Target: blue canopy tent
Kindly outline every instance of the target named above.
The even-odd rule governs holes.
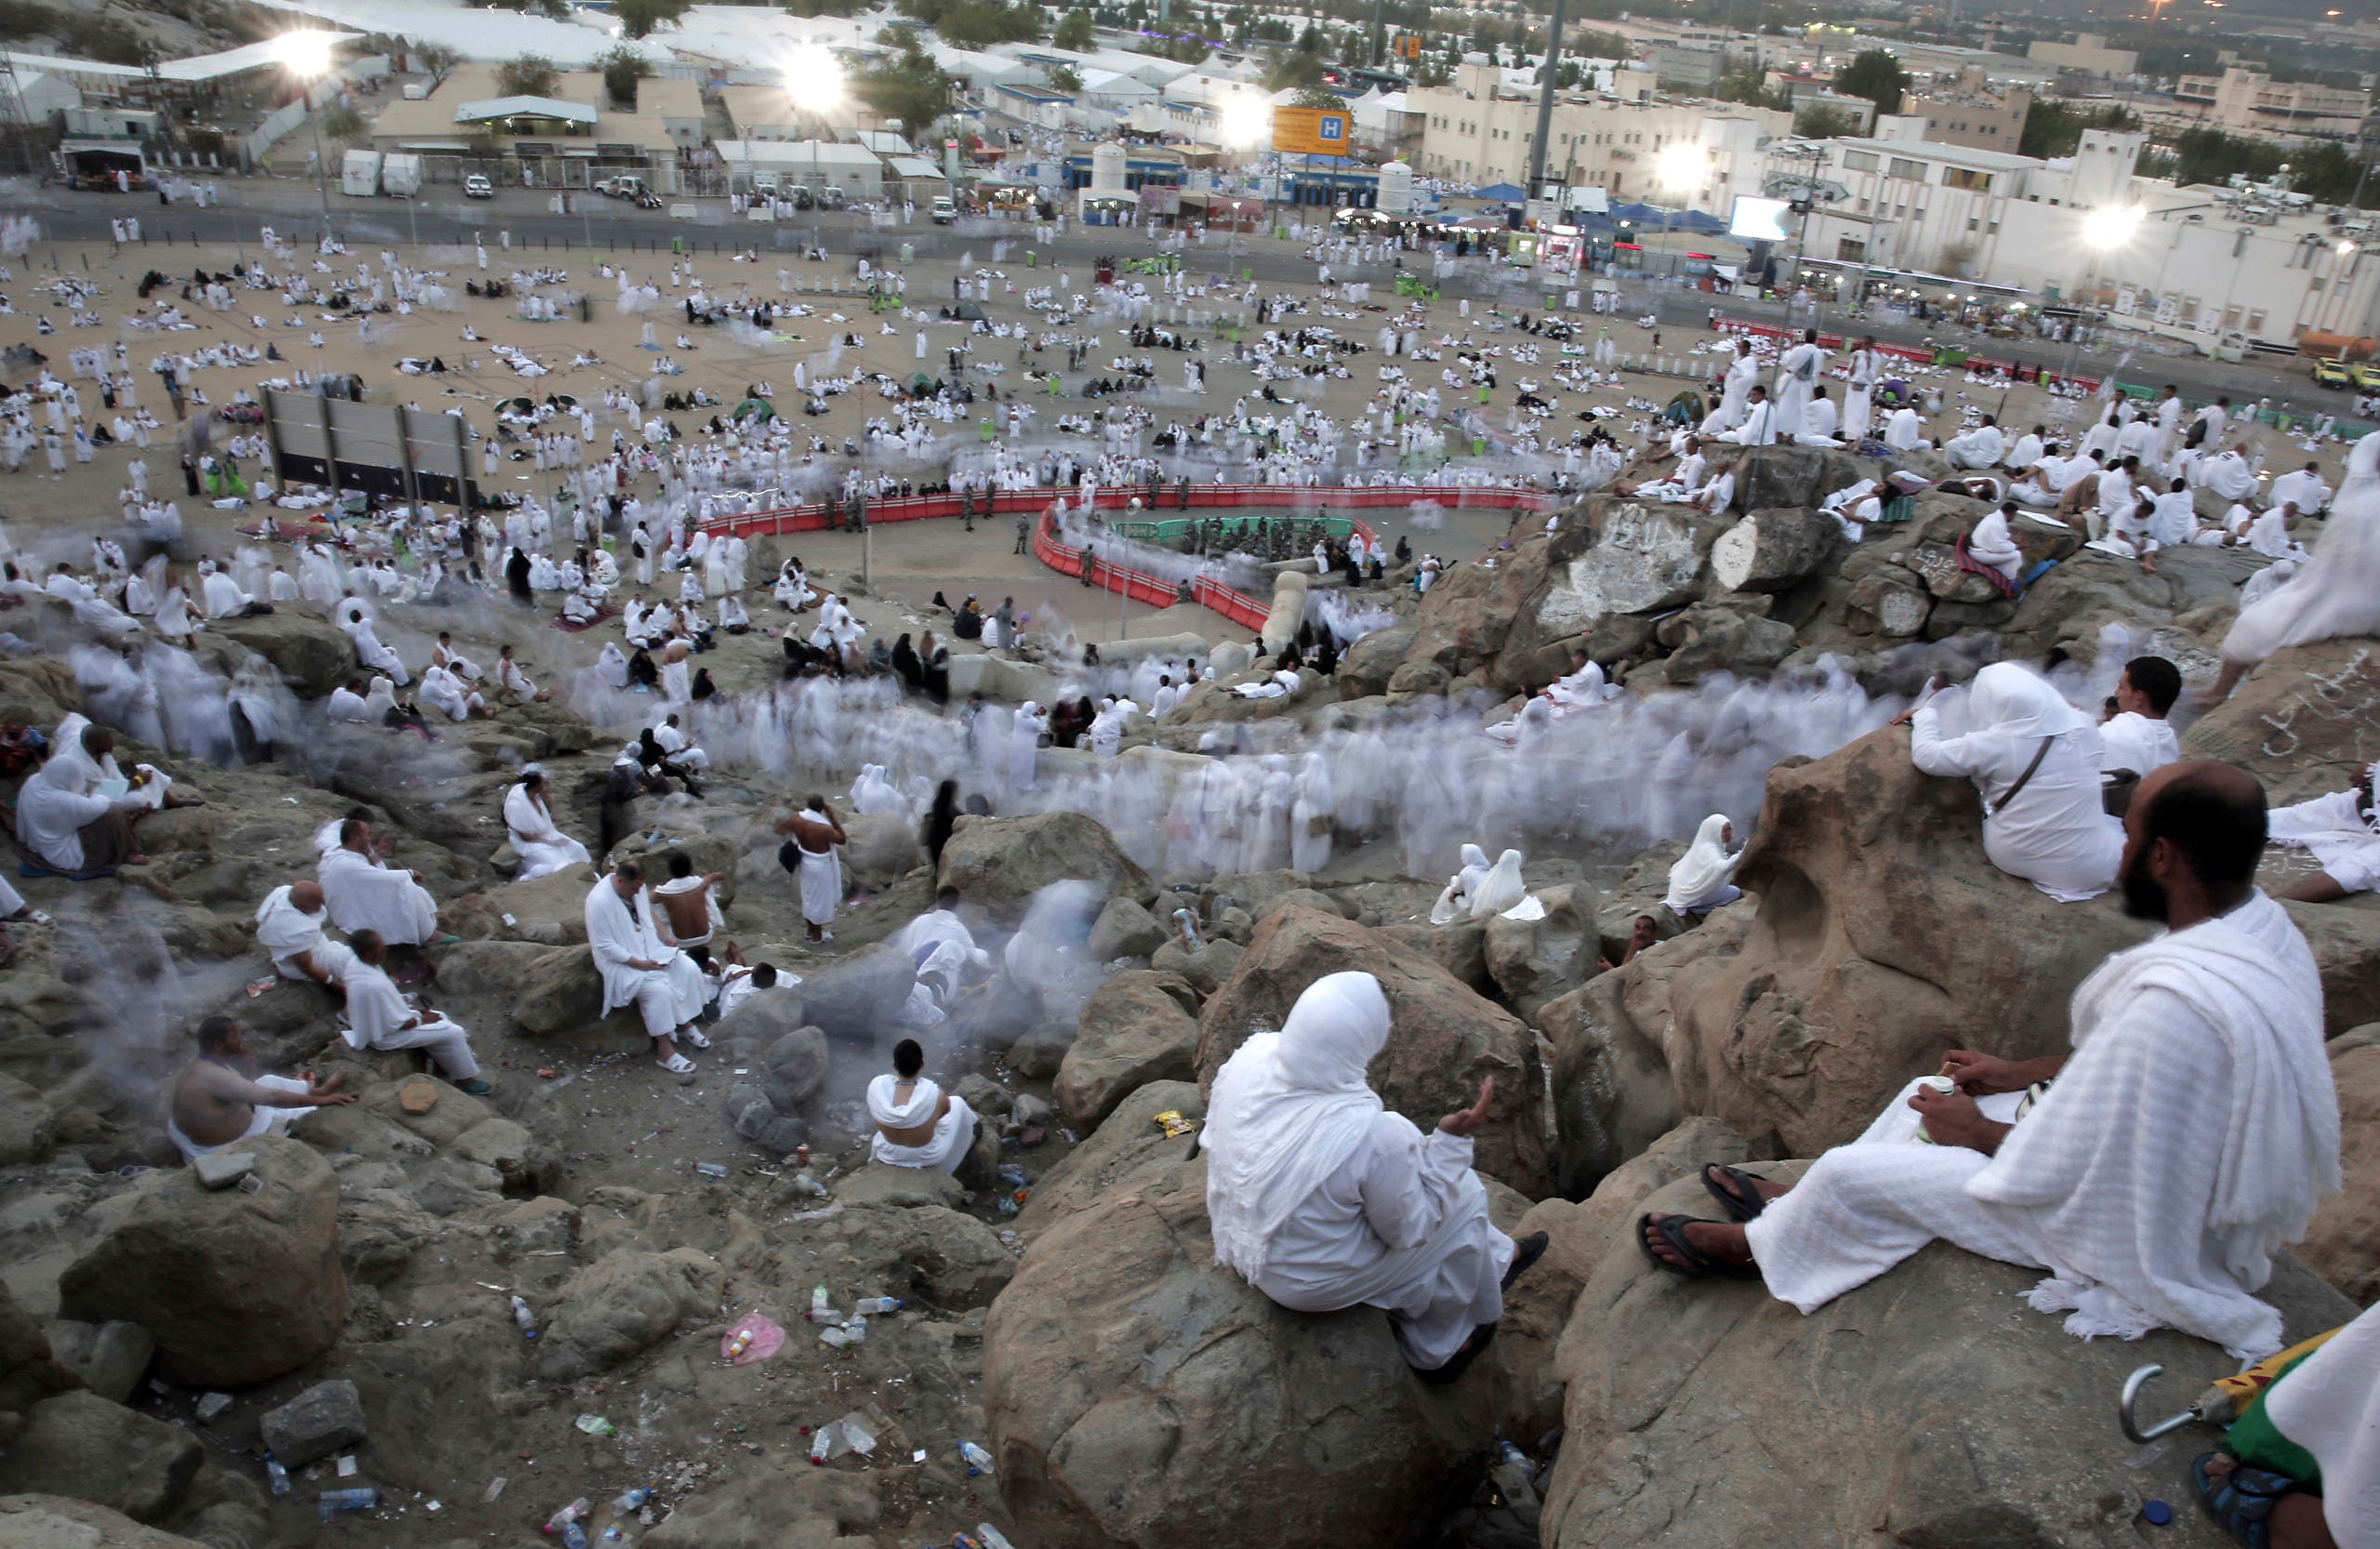
[[[1666,215],[1668,230],[1678,232],[1707,235],[1723,234],[1727,229],[1727,222],[1706,212],[1691,209],[1664,210],[1661,206],[1645,204],[1614,204],[1610,213],[1614,221],[1624,220],[1640,229],[1661,230]]]
[[[1483,200],[1506,204],[1521,204],[1526,198],[1525,190],[1518,186],[1507,183],[1500,183],[1474,190],[1474,197]]]

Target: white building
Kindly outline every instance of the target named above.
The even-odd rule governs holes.
[[[1545,175],[1574,187],[1602,187],[1613,199],[1686,205],[1725,216],[1732,193],[1757,191],[1760,146],[1790,130],[1790,113],[1731,103],[1573,95],[1556,98],[1550,126]],[[1417,172],[1477,186],[1526,179],[1537,113],[1535,96],[1498,95],[1493,66],[1463,66],[1448,87],[1408,89],[1406,107],[1422,119],[1421,148],[1414,163]],[[1712,153],[1699,169],[1686,157],[1662,155],[1677,145],[1699,146]]]
[[[1820,205],[1808,222],[1805,251],[1809,258],[2001,280],[1994,248],[2008,203],[2025,197],[2041,161],[2012,153],[1924,141],[1923,116],[1888,115],[1879,119],[1877,136],[1818,142],[1815,158],[1805,153],[1772,157],[1772,172],[1840,183],[1849,197]]]
[[[1157,101],[1158,88],[1138,76],[1111,71],[1093,70],[1084,72],[1078,99],[1087,106],[1124,114]]]

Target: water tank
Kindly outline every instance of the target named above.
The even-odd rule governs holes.
[[[1097,146],[1092,152],[1092,194],[1126,194],[1126,150],[1120,143],[1107,142]]]
[[[1385,164],[1379,168],[1377,190],[1377,209],[1383,214],[1409,214],[1413,205],[1413,168],[1401,159]]]

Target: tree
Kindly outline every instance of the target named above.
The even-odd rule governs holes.
[[[1044,73],[1047,82],[1053,89],[1069,93],[1078,93],[1083,88],[1083,81],[1079,72],[1070,65],[1059,64],[1048,68]]]
[[[1823,139],[1851,136],[1857,132],[1857,123],[1848,112],[1829,104],[1813,104],[1801,109],[1794,121],[1793,134],[1804,139]]]
[[[463,60],[460,51],[448,46],[436,43],[427,43],[410,50],[410,60],[416,69],[429,75],[432,88],[441,84]]]
[[[1861,97],[1875,102],[1878,114],[1897,113],[1910,79],[1894,57],[1884,49],[1870,49],[1859,54],[1834,76],[1833,88],[1839,95]]]
[[[624,111],[634,111],[639,94],[639,82],[653,75],[653,67],[643,55],[624,44],[615,46],[594,61],[596,68],[602,73],[607,93],[613,102]]]
[[[632,39],[643,38],[661,26],[676,22],[688,7],[691,0],[615,0],[615,13],[622,24],[626,36]]]
[[[1062,19],[1052,34],[1052,44],[1060,48],[1077,52],[1089,51],[1093,46],[1093,19],[1089,9],[1070,9]]]
[[[1714,93],[1720,100],[1737,102],[1780,111],[1792,111],[1791,90],[1781,86],[1773,88],[1766,86],[1763,76],[1756,71],[1727,75],[1720,83]]]
[[[553,60],[538,55],[523,55],[497,66],[495,78],[499,96],[553,97],[559,86],[560,68]]]
[[[368,125],[359,113],[351,107],[340,105],[332,108],[324,114],[318,125],[319,132],[324,140],[337,143],[360,139],[368,133]]]
[[[2082,134],[2087,129],[2135,130],[2141,125],[2138,117],[2117,103],[2088,113],[2060,100],[2036,100],[2030,109],[2018,144],[2019,154],[2045,159],[2071,155],[2077,151]]]
[[[1345,112],[1348,108],[1348,100],[1344,96],[1320,86],[1307,86],[1301,88],[1291,99],[1290,105],[1297,108]]]
[[[914,131],[932,124],[947,107],[956,78],[939,69],[911,36],[899,55],[860,73],[851,84],[855,96],[880,115],[900,120],[904,126]]]

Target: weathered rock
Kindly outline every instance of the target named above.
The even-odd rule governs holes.
[[[1154,896],[1155,888],[1145,873],[1124,854],[1102,823],[1076,813],[1057,812],[1012,818],[972,818],[962,821],[944,852],[938,880],[941,886],[957,888],[969,904],[998,914],[1018,912],[1043,888],[1061,880],[1078,879],[1091,881],[1108,896],[1126,896],[1144,902]]]
[[[1485,1079],[1493,1075],[1499,1086],[1494,1112],[1475,1136],[1478,1170],[1532,1196],[1546,1192],[1552,1170],[1543,1142],[1542,1085],[1534,1036],[1510,1013],[1479,997],[1436,965],[1400,949],[1391,938],[1331,913],[1289,907],[1262,920],[1233,977],[1207,1001],[1201,1013],[1197,1061],[1202,1088],[1252,1031],[1278,1027],[1304,988],[1331,973],[1359,969],[1378,976],[1394,1009],[1394,1026],[1386,1047],[1372,1067],[1371,1083],[1389,1106],[1428,1130],[1445,1114],[1474,1102]]]
[[[2069,1049],[2069,992],[2107,954],[2146,937],[2148,926],[2123,917],[2115,899],[2064,906],[1992,867],[1982,853],[1978,803],[1967,781],[1924,776],[1910,764],[1906,729],[1886,728],[1819,761],[1788,761],[1770,771],[1763,811],[1738,880],[1758,902],[1739,951],[1726,951],[1708,935],[1736,907],[1580,990],[1579,1014],[1553,1037],[1565,1193],[1579,1193],[1685,1114],[1710,1114],[1732,1125],[1756,1151],[1812,1153],[1856,1137],[1892,1093],[1954,1046],[2026,1058]]]
[[[906,955],[882,943],[840,957],[808,973],[799,990],[801,1021],[818,1027],[829,1038],[874,1040],[886,1025],[899,1020],[904,1004],[917,982],[915,966]]]
[[[989,1225],[957,1210],[937,1204],[894,1207],[853,1203],[845,1198],[845,1214],[826,1227],[830,1236],[843,1238],[883,1263],[891,1292],[957,1312],[988,1305],[1012,1278],[1017,1263]]]
[[[588,949],[582,946],[547,952],[529,964],[526,979],[511,1009],[514,1023],[532,1037],[556,1037],[584,1029],[600,1020],[602,1014],[602,985]]]
[[[1826,494],[1870,475],[1872,465],[1834,450],[1778,444],[1759,449],[1738,461],[1738,504],[1746,510],[1784,508],[1799,510],[1815,506]]]
[[[66,1317],[99,1323],[120,1318],[143,1326],[156,1337],[160,1365],[176,1381],[202,1386],[248,1386],[306,1365],[334,1344],[346,1316],[347,1283],[339,1262],[337,1179],[320,1153],[292,1139],[267,1136],[242,1143],[256,1154],[259,1193],[205,1191],[187,1169],[153,1173],[140,1183],[132,1204],[93,1249],[67,1269],[60,1283],[60,1311]]]
[[[1036,1240],[985,1325],[984,1403],[998,1488],[1015,1520],[1016,1540],[1054,1549],[1114,1549],[1165,1542],[1276,1549],[1408,1542],[1473,1480],[1488,1426],[1463,1421],[1453,1398],[1417,1383],[1402,1363],[1384,1318],[1364,1307],[1321,1316],[1287,1312],[1213,1261],[1204,1202],[1204,1159],[1145,1173],[1052,1225]]]
[[[825,1033],[815,1026],[803,1026],[784,1035],[769,1045],[760,1059],[759,1083],[779,1112],[788,1112],[808,1102],[822,1085],[829,1068],[829,1055]]]
[[[2380,1025],[2362,1026],[2331,1041],[2331,1061],[2341,1113],[2341,1159],[2345,1190],[2327,1198],[2316,1212],[2305,1241],[2296,1250],[2310,1267],[2360,1305],[2380,1298]]]
[[[50,1322],[46,1329],[48,1345],[59,1364],[73,1373],[88,1390],[113,1402],[126,1403],[147,1371],[156,1349],[155,1338],[144,1328],[124,1320],[97,1323],[60,1319]]]
[[[2076,1340],[2020,1299],[2041,1275],[1937,1245],[1805,1317],[1753,1283],[1690,1282],[1655,1271],[1634,1250],[1606,1251],[1579,1297],[1557,1357],[1568,1428],[1546,1492],[1543,1543],[1562,1549],[1626,1549],[1659,1544],[1794,1545],[1864,1542],[1951,1546],[2134,1546],[2140,1542],[2139,1512],[2146,1496],[2177,1503],[2175,1518],[2158,1539],[2182,1549],[2214,1549],[2231,1541],[2188,1503],[2190,1444],[2170,1449],[2142,1468],[2108,1410],[2128,1372],[2151,1361],[2167,1368],[2160,1388],[2177,1403],[2237,1365],[2217,1347],[2169,1331],[2134,1343]],[[2264,1295],[2282,1311],[2292,1341],[2339,1324],[2353,1306],[2286,1258]],[[1638,1209],[1705,1213],[1709,1196],[1689,1177],[1657,1192]],[[1860,1453],[1890,1454],[1892,1466],[1844,1472],[1835,1463]],[[1790,1424],[1748,1425],[1756,1415],[1790,1416]]]
[[[744,1471],[728,1481],[677,1503],[668,1518],[641,1538],[651,1549],[874,1549],[880,1509],[877,1493],[865,1476],[807,1466]]]
[[[1017,1229],[1029,1237],[1063,1217],[1085,1208],[1111,1191],[1121,1192],[1137,1174],[1150,1169],[1161,1170],[1189,1157],[1196,1140],[1167,1135],[1155,1116],[1170,1111],[1201,1127],[1207,1110],[1204,1096],[1192,1080],[1159,1080],[1144,1085],[1122,1098],[1104,1122],[1035,1182],[1031,1195],[1016,1219]]]
[[[834,1196],[848,1207],[868,1205],[905,1209],[930,1205],[954,1209],[961,1203],[964,1191],[955,1177],[937,1169],[896,1167],[870,1161],[837,1183]]]
[[[1581,633],[1605,615],[1653,613],[1688,602],[1698,595],[1706,557],[1720,533],[1732,523],[1732,516],[1706,517],[1687,507],[1612,502],[1596,510],[1590,501],[1589,527],[1593,546],[1558,564],[1549,564],[1546,586],[1530,616],[1538,631],[1551,639]]]
[[[0,1284],[0,1447],[10,1445],[22,1427],[26,1414],[35,1403],[55,1394],[71,1391],[77,1387],[80,1374],[56,1356],[42,1325],[24,1309],[4,1284]]]
[[[0,1166],[14,1166],[46,1158],[55,1142],[56,1117],[35,1088],[12,1077],[0,1076]]]
[[[1417,627],[1408,624],[1376,631],[1358,640],[1342,657],[1334,679],[1342,700],[1386,694],[1389,682],[1411,647]]]
[[[1069,1124],[1078,1134],[1090,1134],[1132,1090],[1154,1080],[1194,1080],[1199,1024],[1183,1003],[1196,1000],[1196,992],[1185,979],[1149,971],[1126,971],[1108,979],[1088,1002],[1072,1043],[1059,1067],[1053,1093]]]
[[[538,1341],[536,1364],[539,1375],[549,1381],[571,1381],[627,1360],[673,1332],[681,1321],[715,1306],[719,1281],[718,1266],[691,1248],[656,1253],[617,1249],[575,1275],[562,1288],[551,1317]]]
[[[270,615],[208,620],[207,632],[199,639],[211,644],[218,641],[233,642],[271,662],[292,690],[304,698],[320,697],[358,673],[354,644],[325,617],[293,608],[281,608]]]
[[[1813,509],[1792,507],[1755,510],[1714,541],[1709,559],[1713,581],[1722,591],[1778,592],[1807,576],[1824,563],[1842,538],[1842,527],[1831,516]]]
[[[1905,640],[1922,633],[1935,602],[1928,589],[1912,580],[1878,574],[1862,576],[1851,586],[1845,601],[1852,631]]]
[[[222,1547],[144,1526],[123,1514],[89,1501],[74,1499],[62,1494],[29,1493],[0,1496],[0,1544],[11,1549],[218,1549]]]
[[[285,1404],[265,1413],[260,1420],[261,1436],[267,1448],[286,1466],[293,1469],[364,1442],[368,1431],[362,1400],[354,1382],[338,1380],[311,1384]]]
[[[1495,984],[1524,1020],[1533,1024],[1545,1003],[1572,990],[1595,971],[1599,943],[1595,917],[1601,899],[1592,885],[1579,883],[1545,888],[1537,894],[1545,916],[1530,921],[1496,917],[1482,922],[1483,964]]]
[[[1236,942],[1210,938],[1194,954],[1177,939],[1170,941],[1151,955],[1151,971],[1180,977],[1191,985],[1202,997],[1213,994],[1233,974],[1245,949]]]
[[[1092,927],[1089,944],[1092,957],[1104,962],[1121,958],[1145,958],[1170,938],[1172,933],[1136,900],[1125,896],[1109,898]]]
[[[840,852],[849,877],[860,886],[881,887],[896,882],[924,862],[917,828],[901,815],[887,814],[849,814],[843,820],[848,838]]]
[[[32,1408],[24,1434],[0,1458],[0,1491],[46,1490],[74,1496],[143,1522],[158,1522],[171,1516],[182,1502],[205,1459],[203,1445],[192,1432],[153,1420],[90,1393],[74,1392],[53,1397]]]
[[[2269,804],[2278,807],[2347,788],[2380,754],[2380,732],[2370,723],[2380,702],[2380,642],[2358,636],[2281,650],[2255,668],[2226,702],[2194,722],[2183,735],[2184,756],[2224,760],[2245,767],[2265,784]]]

